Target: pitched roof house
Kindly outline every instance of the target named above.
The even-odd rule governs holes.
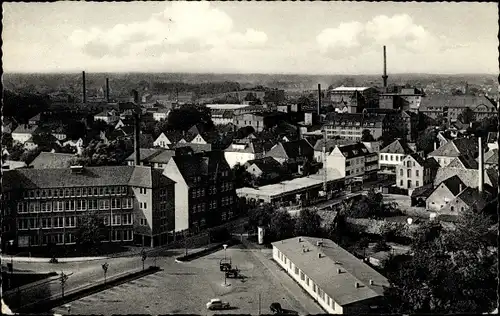
[[[438,148],[429,154],[429,157],[435,158],[438,163],[443,167],[447,166],[451,161],[458,157],[463,156],[469,159],[475,159],[478,154],[478,144],[476,139],[470,138],[458,138],[453,140]]]
[[[62,168],[66,168],[70,167],[71,163],[75,156],[74,154],[57,153],[47,152],[41,152],[29,165],[35,169],[41,169]]]
[[[281,163],[290,162],[296,162],[308,160],[312,160],[314,156],[314,148],[304,139],[294,141],[286,142],[280,142],[272,147],[265,155],[267,157],[272,157]]]

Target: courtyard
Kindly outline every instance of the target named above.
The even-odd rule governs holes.
[[[161,267],[162,271],[71,302],[71,314],[101,314],[105,315],[118,314],[166,314],[170,313],[183,314],[217,314],[226,313],[249,314],[270,313],[269,307],[272,302],[279,302],[283,308],[292,313],[304,314],[322,312],[308,296],[296,289],[289,290],[293,285],[288,284],[285,288],[284,283],[289,282],[286,275],[276,275],[277,267],[271,266],[272,262],[266,263],[267,267],[252,252],[260,252],[265,250],[257,249],[247,249],[242,245],[236,245],[227,249],[226,254],[223,249],[187,263],[176,263],[174,257],[166,257],[158,258],[157,264]],[[240,271],[242,277],[235,279],[227,279],[225,284],[224,275],[219,268],[219,262],[226,255]],[[211,298],[218,298],[231,304],[232,309],[224,311],[208,311],[205,305]],[[58,314],[68,314],[67,308],[60,306],[52,311]],[[274,272],[270,271],[269,267],[273,267]],[[270,257],[267,252],[266,260]]]

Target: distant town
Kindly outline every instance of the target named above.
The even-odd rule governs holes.
[[[384,71],[376,76],[254,76],[252,80],[238,82],[244,75],[95,74],[91,73],[38,75],[5,74],[2,125],[2,305],[12,313],[99,314],[207,314],[220,313],[259,314],[460,313],[492,313],[497,306],[498,160],[498,85],[494,76],[391,76],[385,46],[379,48]]]

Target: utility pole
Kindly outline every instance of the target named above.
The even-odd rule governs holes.
[[[60,280],[61,286],[62,296],[64,299],[65,284],[67,281],[68,277],[62,270]]]
[[[143,249],[142,249],[141,253],[142,267],[143,272],[145,268],[145,261],[147,257],[147,254],[145,250]]]
[[[261,293],[259,293],[258,296],[258,314],[261,315]]]

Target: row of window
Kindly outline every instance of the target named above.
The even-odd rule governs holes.
[[[193,189],[191,192],[192,199],[193,198],[197,198],[205,196],[205,190],[204,188],[200,188],[198,189]]]
[[[410,178],[412,177],[412,169],[407,169],[407,177]],[[430,173],[430,169],[424,169],[424,176],[426,176]],[[401,168],[399,174],[401,177],[404,176],[404,169]],[[415,170],[415,176],[418,177],[420,176],[420,170]]]
[[[139,202],[139,205],[140,209],[147,209],[147,202]]]
[[[42,229],[59,228],[73,228],[77,226],[77,216],[56,216],[58,217],[44,218],[22,218],[17,220],[19,230],[37,229],[42,228]],[[111,226],[129,225],[133,225],[133,218],[132,214],[114,214],[111,218]],[[104,225],[109,226],[109,216],[103,216],[102,219]]]
[[[125,195],[128,191],[126,186],[112,186],[110,187],[92,187],[57,189],[40,189],[25,191],[23,192],[23,196],[25,199],[42,198],[74,197],[97,196],[121,195]]]
[[[131,209],[133,206],[133,202],[132,198],[112,198],[110,199],[91,199],[69,200],[56,201],[26,202],[19,202],[17,205],[17,210],[19,214],[26,213],[47,213],[52,212],[75,211],[98,210],[102,210]]]
[[[407,180],[407,186],[408,188],[412,188],[412,182],[411,180]],[[415,188],[416,188],[420,187],[420,183],[417,179],[417,181],[415,181]],[[404,185],[404,180],[400,180],[400,186],[403,187]]]
[[[192,209],[193,213],[195,213],[204,212],[205,210],[205,204],[203,203],[201,204],[197,204],[193,205]]]
[[[404,161],[402,160],[406,157],[402,156],[396,155],[380,154],[380,161]]]
[[[280,251],[278,249],[278,258],[286,265],[288,264],[290,269],[293,270],[294,274],[300,277],[300,280],[304,282],[306,286],[310,287],[311,285],[313,292],[317,294],[319,298],[332,308],[335,309],[335,304],[333,300],[318,286],[311,280],[296,266]]]

